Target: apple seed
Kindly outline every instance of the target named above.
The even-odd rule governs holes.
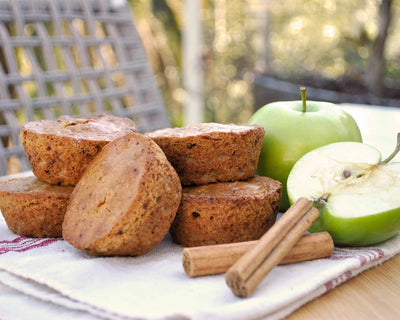
[[[351,170],[346,169],[344,170],[343,171],[343,175],[345,178],[346,179],[350,177],[351,175]]]

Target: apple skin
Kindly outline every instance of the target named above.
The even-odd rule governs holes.
[[[343,218],[334,216],[324,207],[320,212],[320,217],[312,226],[309,231],[313,233],[315,232],[328,231],[336,245],[357,246],[363,246],[372,245],[386,240],[396,235],[400,229],[400,209],[395,209],[373,215],[355,218]]]
[[[307,111],[302,113],[302,101],[282,101],[268,104],[257,110],[247,123],[252,124],[258,124],[264,127],[266,133],[264,137],[257,170],[257,175],[267,176],[281,182],[283,186],[282,199],[280,207],[280,211],[285,211],[289,208],[290,204],[287,194],[286,184],[288,176],[293,166],[298,159],[305,154],[310,151],[321,146],[335,142],[348,141],[362,142],[362,137],[358,126],[353,117],[337,105],[328,102],[312,101],[307,101]]]

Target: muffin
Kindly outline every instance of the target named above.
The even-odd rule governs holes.
[[[275,222],[282,194],[282,186],[280,182],[267,177],[256,176],[247,181],[225,182],[204,185],[183,187],[181,204],[171,227],[170,232],[174,241],[186,247],[209,245],[255,240],[260,238]]]
[[[73,188],[72,186],[61,186],[53,185],[43,182],[31,175],[26,177],[0,179],[0,208],[9,229],[13,232],[21,236],[47,238],[45,237],[56,238],[62,237],[62,224],[64,217],[71,195]]]
[[[168,232],[180,203],[182,189],[178,175],[156,143],[149,138],[137,133],[132,133],[115,140],[106,145],[89,165],[87,169],[75,187],[63,223],[63,238],[77,248],[91,254],[104,256],[117,255],[126,255],[135,256],[144,254],[152,250],[164,237]]]
[[[79,180],[87,166],[105,145],[116,138],[132,132],[136,132],[136,127],[134,122],[127,118],[118,117],[104,114],[92,117],[76,119],[68,116],[62,116],[55,120],[41,120],[26,123],[21,130],[21,138],[23,146],[33,172],[36,177],[41,180],[52,184],[67,185],[75,185]]]
[[[203,123],[179,128],[170,128],[157,130],[153,132],[147,133],[162,149],[171,163],[177,171],[183,185],[199,185],[217,182],[223,182],[240,180],[244,180],[254,176],[256,171],[263,139],[265,132],[263,127],[258,125],[243,125],[208,123]]]

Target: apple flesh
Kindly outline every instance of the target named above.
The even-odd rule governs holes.
[[[379,151],[371,146],[362,143],[352,142],[342,142],[326,145],[309,152],[299,159],[293,167],[289,175],[287,183],[288,194],[291,204],[300,197],[305,197],[313,201],[315,206],[320,209],[320,216],[310,229],[310,232],[327,231],[331,234],[335,244],[341,245],[358,246],[371,245],[389,239],[398,233],[400,229],[400,162],[387,163],[381,161],[381,155]]]
[[[285,211],[290,205],[286,190],[286,182],[291,169],[297,160],[306,153],[318,147],[335,142],[346,141],[354,141],[361,142],[362,140],[359,128],[352,116],[336,105],[328,102],[312,101],[307,101],[305,113],[303,110],[304,104],[304,98],[303,101],[290,101],[274,102],[266,105],[257,111],[249,120],[249,124],[257,124],[262,125],[265,129],[265,134],[259,160],[257,171],[259,175],[267,176],[281,182],[283,186],[282,200],[280,210]]]

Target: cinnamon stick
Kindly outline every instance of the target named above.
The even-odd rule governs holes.
[[[304,234],[318,217],[319,213],[318,209],[312,207],[312,203],[307,199],[301,198],[292,205],[274,225],[264,234],[253,248],[245,253],[227,272],[225,278],[227,284],[235,295],[239,297],[246,297],[250,296],[259,284],[271,270],[272,268],[276,266],[298,241]]]
[[[208,275],[220,274],[225,272],[245,253],[255,246],[258,240],[253,241],[249,241],[225,244],[204,246],[185,248],[183,251],[183,267],[186,273],[190,277],[196,277]],[[307,234],[302,237],[279,263],[281,265],[296,262],[328,257],[332,255],[334,246],[332,238],[328,232],[319,232],[317,233]]]

